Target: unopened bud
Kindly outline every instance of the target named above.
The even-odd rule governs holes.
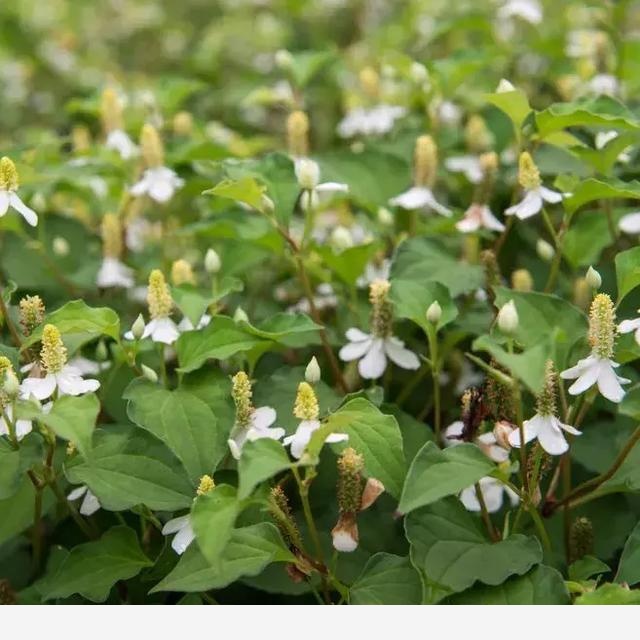
[[[144,333],[145,329],[145,322],[142,314],[139,314],[133,324],[131,328],[131,332],[134,338],[137,340],[141,339]]]
[[[427,68],[421,63],[415,61],[411,64],[410,71],[410,75],[413,82],[419,85],[423,84],[429,79],[429,74]]]
[[[501,309],[499,310],[497,318],[497,323],[500,330],[507,335],[513,334],[518,329],[519,322],[518,314],[513,300],[511,300],[503,305]]]
[[[234,322],[238,323],[241,322],[249,322],[249,318],[247,314],[243,309],[241,306],[237,307],[234,313],[233,318]]]
[[[55,236],[52,242],[52,248],[54,255],[60,257],[64,257],[68,255],[70,251],[69,243],[66,239],[60,236]]]
[[[414,185],[420,187],[432,187],[435,180],[438,160],[437,147],[433,139],[430,135],[422,135],[417,138],[414,153]]]
[[[575,305],[584,310],[588,309],[591,303],[592,297],[592,289],[585,277],[577,277],[574,283],[573,292],[573,301]]]
[[[310,126],[308,116],[302,111],[298,110],[293,112],[288,116],[286,124],[288,149],[290,154],[295,158],[302,158],[308,155],[309,151],[309,130]]]
[[[95,351],[95,356],[98,361],[102,362],[106,361],[109,355],[107,347],[104,340],[100,340],[97,345]]]
[[[555,254],[555,250],[551,244],[546,241],[542,239],[538,239],[536,246],[536,251],[538,256],[543,260],[548,262],[552,260]]]
[[[196,282],[192,267],[185,259],[180,259],[172,262],[171,275],[171,281],[174,286],[179,286],[183,284],[195,284]]]
[[[320,177],[320,168],[316,162],[307,158],[299,158],[295,164],[295,173],[300,187],[305,190],[313,190],[318,184]]]
[[[314,355],[307,366],[305,370],[305,380],[310,384],[315,384],[320,381],[321,377],[321,370],[317,360]]]
[[[496,440],[496,443],[501,447],[507,450],[511,450],[511,446],[508,439],[514,428],[512,424],[504,420],[499,420],[494,424],[493,434]]]
[[[426,312],[426,317],[427,321],[435,325],[438,324],[442,316],[442,309],[438,301],[436,300],[429,306]]]
[[[378,72],[374,68],[367,66],[360,71],[359,76],[360,85],[364,93],[369,97],[374,99],[378,97],[380,92],[380,80]]]
[[[591,266],[590,266],[587,272],[585,277],[586,281],[592,289],[597,290],[599,289],[602,283],[602,279],[598,271]]]
[[[147,123],[143,125],[140,137],[140,142],[142,153],[145,163],[148,168],[155,168],[163,165],[164,161],[164,146],[156,128],[152,125]]]
[[[394,221],[393,215],[388,209],[384,207],[380,207],[377,212],[377,216],[378,220],[381,224],[385,226],[389,226],[393,225]]]
[[[530,273],[527,269],[518,269],[513,272],[511,278],[512,286],[513,290],[527,292],[532,291],[533,287],[533,279]]]
[[[504,93],[516,91],[515,86],[508,80],[503,78],[500,81],[496,89],[496,93]]]
[[[208,273],[213,274],[218,273],[221,268],[221,261],[219,256],[217,252],[213,249],[209,248],[205,254],[204,263],[205,269]]]
[[[353,247],[353,238],[350,231],[345,227],[339,224],[332,232],[330,238],[331,245],[336,249],[341,251]]]
[[[145,364],[141,364],[141,370],[144,377],[148,380],[153,383],[158,383],[158,376],[156,372]]]
[[[173,119],[173,130],[176,135],[186,137],[191,135],[193,131],[193,116],[187,111],[181,111],[176,113]]]
[[[12,367],[8,367],[4,373],[3,390],[6,395],[12,398],[18,395],[20,388],[20,384],[18,379]]]

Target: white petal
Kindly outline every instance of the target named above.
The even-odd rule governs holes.
[[[482,208],[482,222],[484,227],[490,230],[499,231],[499,232],[504,231],[505,227],[493,214],[487,205]]]
[[[371,337],[358,342],[352,342],[348,343],[341,348],[339,352],[339,358],[344,361],[347,362],[362,358],[370,349],[373,340]]]
[[[503,504],[504,492],[504,487],[499,481],[492,478],[482,478],[479,483],[488,513],[494,513],[499,511]]]
[[[418,369],[420,366],[420,361],[415,353],[405,348],[403,342],[394,337],[390,337],[384,341],[384,345],[387,356],[396,364],[402,368],[412,370]]]
[[[149,188],[149,180],[146,171],[140,180],[134,185],[129,189],[130,193],[134,196],[138,197],[142,196],[146,194]]]
[[[236,460],[239,460],[241,455],[241,448],[238,444],[234,439],[228,439],[227,442],[228,445],[233,458]]]
[[[82,485],[77,487],[70,492],[67,496],[67,501],[74,501],[78,499],[84,495],[88,491],[88,487],[86,485]]]
[[[275,422],[277,414],[274,408],[268,406],[265,406],[255,409],[251,419],[252,426],[257,429],[266,429]]]
[[[351,328],[347,330],[345,335],[350,342],[360,342],[371,338],[371,335],[364,332],[356,328]]]
[[[163,343],[169,345],[173,344],[179,338],[179,333],[176,323],[170,318],[166,317],[164,318],[157,318],[150,321],[146,326],[143,334],[143,338],[150,336],[153,341]]]
[[[582,432],[578,430],[574,427],[570,425],[562,423],[557,419],[556,418],[556,422],[557,426],[564,430],[573,435],[578,436],[582,434]]]
[[[59,373],[55,375],[56,382],[61,395],[70,395],[75,396],[95,391],[100,387],[99,381],[92,379],[84,380],[72,366],[67,365]]]
[[[413,210],[422,208],[428,204],[433,198],[430,190],[424,187],[413,187],[390,200],[389,204],[409,210]]]
[[[311,420],[307,421],[301,421],[294,435],[285,439],[284,444],[291,444],[291,455],[297,459],[301,458],[308,443],[314,431],[318,429],[320,425],[319,420]]]
[[[563,198],[563,194],[547,188],[543,186],[539,187],[540,194],[544,200],[550,203],[556,203],[561,202]]]
[[[3,189],[0,189],[0,217],[4,216],[8,210],[9,204],[9,192]]]
[[[627,214],[620,219],[619,223],[619,227],[624,233],[631,234],[640,234],[640,211],[635,213]]]
[[[567,451],[569,446],[561,430],[557,424],[558,420],[551,416],[545,416],[540,420],[538,431],[538,441],[541,447],[550,455],[561,455]]]
[[[325,443],[333,444],[345,441],[348,441],[349,437],[348,434],[337,433],[329,434],[325,440]]]
[[[38,217],[36,213],[30,208],[25,205],[16,193],[10,192],[9,195],[9,202],[12,207],[21,214],[27,223],[32,226],[37,226],[38,221]]]
[[[625,393],[620,383],[622,379],[618,377],[609,361],[604,360],[600,363],[599,374],[597,381],[599,391],[604,397],[615,403],[619,403],[623,398]]]
[[[523,427],[525,443],[527,443],[536,438],[542,421],[542,417],[536,414],[532,419],[523,422]],[[519,429],[514,429],[509,435],[508,440],[512,447],[520,447],[521,442]]]
[[[384,341],[380,338],[374,338],[366,355],[358,362],[358,369],[362,377],[366,379],[375,379],[381,377],[385,370],[387,363],[384,347]]]
[[[480,221],[477,217],[473,217],[469,215],[465,214],[465,217],[456,223],[456,227],[460,232],[465,233],[469,233],[477,231],[480,227]]]
[[[30,433],[32,430],[32,421],[23,419],[19,419],[15,421],[15,430],[17,439],[20,440]]]
[[[316,185],[315,190],[319,192],[331,193],[338,192],[348,192],[349,188],[347,184],[334,182],[327,182]]]
[[[459,444],[463,442],[455,436],[461,436],[463,432],[464,428],[464,423],[461,421],[455,421],[446,428],[444,432],[444,440],[446,446],[451,446]]]
[[[635,330],[640,329],[640,318],[630,320],[625,320],[620,323],[618,330],[620,333],[625,334]]]
[[[169,535],[177,532],[181,530],[188,523],[189,519],[189,515],[185,515],[180,517],[174,518],[166,522],[162,529],[161,533],[164,535]]]
[[[128,288],[132,287],[134,283],[133,276],[133,270],[128,267],[115,258],[105,257],[97,274],[96,284],[101,288],[118,287]]]
[[[193,541],[195,538],[195,534],[189,521],[187,524],[176,534],[171,543],[172,548],[180,555],[183,554]]]
[[[581,374],[572,385],[568,389],[569,393],[573,395],[578,395],[588,389],[596,383],[600,374],[600,363],[597,361],[593,361],[588,367],[584,368]]]
[[[574,379],[578,377],[593,364],[596,360],[595,356],[591,355],[587,357],[579,360],[575,366],[565,370],[560,373],[560,377],[564,379]]]
[[[49,374],[43,378],[25,378],[21,384],[21,395],[26,398],[33,394],[38,400],[43,400],[49,398],[55,390],[56,386],[56,379],[54,375]]]
[[[332,537],[333,547],[340,552],[352,552],[356,550],[358,546],[358,542],[347,530],[334,530],[332,533]]]
[[[468,511],[479,512],[481,509],[480,504],[477,498],[474,485],[470,485],[472,486],[466,488],[461,492],[459,497],[461,501],[465,507]]]
[[[79,511],[83,516],[89,516],[98,511],[101,507],[101,506],[96,496],[89,490],[87,490]]]
[[[542,198],[537,190],[532,191],[527,191],[522,201],[506,210],[504,214],[508,216],[515,215],[520,219],[524,220],[540,212],[542,205]]]

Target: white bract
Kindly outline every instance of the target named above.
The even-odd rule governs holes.
[[[483,172],[479,157],[471,155],[464,155],[466,156],[452,157],[445,160],[445,167],[450,171],[454,173],[463,173],[468,180],[474,184],[480,183],[483,177]]]
[[[437,202],[433,194],[431,189],[425,186],[413,186],[408,190],[393,198],[388,202],[393,206],[397,206],[407,210],[432,210],[441,215],[449,218],[452,214],[451,210]]]
[[[162,528],[162,534],[166,536],[176,534],[172,540],[171,545],[175,552],[180,555],[186,551],[195,538],[195,534],[190,521],[190,515],[187,515],[175,518],[168,521]]]
[[[14,422],[15,434],[19,441],[32,431],[32,423],[30,420],[18,419],[14,421],[13,416],[13,407],[9,404],[4,407],[3,412],[0,416],[0,436],[5,435],[9,435],[9,431],[5,416],[10,422]]]
[[[621,231],[628,234],[640,234],[640,212],[634,212],[625,215],[621,218],[618,224]]]
[[[509,459],[509,451],[498,444],[495,435],[491,432],[487,432],[476,437],[475,442],[485,455],[493,461],[497,463],[502,463]],[[462,421],[455,421],[448,426],[444,432],[444,443],[446,447],[458,445],[464,443],[460,438],[463,432],[464,424]]]
[[[484,502],[489,513],[494,513],[500,510],[503,504],[505,493],[510,501],[512,506],[516,506],[519,501],[517,494],[503,484],[498,479],[488,476],[480,479],[478,483]],[[481,506],[476,494],[475,485],[472,485],[461,492],[459,498],[468,511],[481,512]]]
[[[89,516],[98,511],[102,507],[98,499],[89,489],[86,485],[82,485],[71,491],[67,496],[67,500],[71,502],[83,498],[79,511],[83,516]]]
[[[530,189],[525,189],[522,201],[505,210],[505,215],[510,216],[514,215],[521,220],[527,219],[539,213],[542,209],[545,201],[552,204],[561,202],[567,194],[560,193],[540,185]]]
[[[249,425],[245,426],[235,425],[227,442],[233,457],[238,460],[245,442],[249,441],[253,441],[264,438],[279,440],[285,435],[285,429],[278,427],[272,427],[277,417],[276,412],[272,407],[265,406],[254,409],[251,415]]]
[[[150,338],[155,342],[171,345],[178,339],[180,332],[175,322],[170,317],[161,317],[152,319],[146,324],[141,339]],[[131,340],[135,339],[132,331],[127,331],[124,336],[126,340]]]
[[[43,378],[35,377],[29,377],[24,379],[20,386],[21,392],[21,397],[28,398],[32,395],[39,400],[44,400],[50,398],[57,391],[58,395],[67,395],[76,396],[96,391],[100,386],[100,381],[93,379],[84,379],[80,370],[71,364],[66,364],[58,372],[49,372]]]
[[[338,133],[341,138],[350,138],[360,135],[364,136],[375,135],[382,135],[392,130],[397,119],[406,115],[407,110],[403,107],[391,105],[382,104],[371,108],[358,107],[348,112],[338,125]]]
[[[301,458],[313,434],[321,425],[320,420],[316,419],[310,420],[302,420],[299,424],[294,434],[284,438],[283,442],[286,446],[290,446],[291,455],[297,459]],[[333,443],[342,442],[348,440],[348,434],[332,433],[325,439],[325,443]]]
[[[624,334],[634,332],[634,337],[637,343],[640,345],[640,317],[633,319],[629,320],[625,320],[621,322],[618,328],[619,333]]]
[[[581,435],[581,432],[576,429],[572,426],[562,423],[558,418],[551,414],[547,415],[536,413],[532,419],[523,421],[523,428],[525,443],[537,439],[541,447],[550,455],[561,455],[567,451],[569,446],[563,433],[565,431],[573,435]],[[510,433],[508,438],[510,444],[514,447],[521,447],[520,431],[516,429]]]
[[[104,257],[100,268],[97,275],[96,282],[97,286],[101,288],[109,288],[115,287],[130,288],[134,285],[133,270],[114,257]]]
[[[560,373],[562,379],[573,379],[577,380],[569,388],[569,394],[578,395],[596,384],[601,394],[612,402],[618,403],[623,399],[625,392],[620,384],[628,384],[630,380],[617,375],[615,371],[619,364],[608,358],[603,358],[594,353],[581,360],[574,366]]]
[[[473,203],[464,214],[464,218],[456,223],[456,228],[460,231],[464,233],[474,232],[481,228],[501,232],[506,228],[493,214],[488,205]]]
[[[106,148],[116,151],[122,159],[127,160],[135,156],[138,152],[138,148],[128,135],[128,134],[119,128],[108,133],[106,138],[105,145]]]
[[[140,180],[130,188],[130,193],[137,197],[147,195],[152,199],[160,203],[164,203],[170,200],[173,196],[176,190],[180,188],[184,185],[184,181],[170,168],[162,166],[148,168],[145,170]]]
[[[29,225],[36,226],[38,222],[38,216],[32,209],[25,205],[17,193],[18,183],[18,174],[15,165],[12,160],[5,156],[0,159],[0,217],[4,216],[10,207],[19,213]]]

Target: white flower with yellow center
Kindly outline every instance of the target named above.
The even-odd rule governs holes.
[[[44,327],[42,335],[42,346],[40,354],[41,366],[45,373],[45,377],[29,377],[24,379],[20,387],[22,397],[29,398],[32,394],[39,400],[49,399],[57,391],[58,395],[70,395],[75,396],[96,391],[100,386],[99,381],[94,379],[84,379],[78,369],[72,365],[67,363],[67,351],[62,341],[59,330],[53,325],[49,324]]]
[[[564,379],[576,379],[568,390],[571,395],[578,395],[596,384],[601,394],[612,402],[619,403],[623,398],[625,393],[621,385],[631,381],[618,375],[614,371],[620,365],[612,360],[614,351],[616,330],[614,305],[609,296],[605,294],[598,294],[594,299],[591,305],[589,327],[589,339],[592,349],[591,354],[587,357],[578,361],[575,366],[564,371],[559,375]]]
[[[16,168],[12,160],[5,156],[0,159],[0,217],[4,216],[10,207],[22,215],[22,216],[29,225],[36,226],[38,222],[38,218],[36,213],[32,209],[25,205],[16,192],[19,185],[19,180]]]
[[[294,458],[298,459],[302,458],[314,432],[320,428],[321,424],[319,417],[319,406],[317,398],[312,386],[305,381],[299,384],[293,412],[295,417],[301,420],[294,434],[284,438],[283,443],[290,447],[291,454]],[[348,434],[333,433],[325,438],[325,443],[335,443],[348,440]]]
[[[356,328],[351,328],[345,333],[349,343],[341,348],[338,356],[344,361],[359,360],[358,367],[361,376],[366,379],[376,379],[383,375],[387,365],[387,357],[402,368],[412,370],[418,369],[421,365],[418,357],[411,351],[405,348],[404,343],[392,335],[393,312],[391,303],[388,299],[390,284],[386,279],[373,282],[370,286],[370,299],[372,306],[370,325],[371,333],[367,334]]]

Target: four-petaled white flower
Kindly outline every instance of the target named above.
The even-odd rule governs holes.
[[[317,418],[310,420],[302,420],[299,424],[294,434],[284,438],[283,444],[290,447],[291,455],[297,459],[301,458],[314,432],[320,427],[321,423]],[[348,435],[340,433],[332,433],[325,439],[325,443],[336,443],[348,440]]]
[[[147,195],[152,199],[160,203],[164,203],[170,200],[173,196],[176,190],[180,188],[184,185],[184,181],[170,168],[163,166],[147,168],[138,182],[130,188],[130,193],[137,197]]]
[[[128,289],[133,286],[134,282],[133,274],[133,270],[124,264],[119,259],[112,257],[104,257],[100,268],[97,275],[96,283],[99,288],[105,288],[120,287]]]
[[[630,380],[617,375],[615,371],[619,364],[608,358],[598,357],[594,352],[587,357],[579,360],[575,366],[561,372],[560,376],[564,379],[576,379],[568,390],[570,394],[577,395],[585,391],[595,384],[603,396],[613,402],[618,403],[623,399],[625,393],[621,385],[631,382]]]
[[[523,199],[518,203],[506,209],[505,215],[510,216],[514,215],[522,221],[537,214],[541,211],[545,202],[553,204],[561,202],[563,198],[569,194],[562,194],[540,185],[529,189],[525,189]]]
[[[401,194],[391,199],[389,202],[392,206],[397,206],[407,210],[432,210],[441,215],[449,218],[452,214],[451,210],[437,202],[433,194],[431,189],[425,186],[414,186]]]
[[[563,431],[575,435],[581,435],[581,432],[574,428],[573,426],[562,423],[558,418],[551,414],[544,415],[537,412],[532,419],[523,421],[523,427],[525,444],[536,438],[541,447],[550,455],[561,455],[569,449],[569,445],[566,440]],[[510,434],[508,438],[510,444],[514,447],[520,447],[521,445],[519,429],[514,429]]]
[[[107,148],[116,151],[122,159],[127,160],[135,156],[138,152],[138,148],[125,131],[120,129],[116,129],[109,132],[106,137],[105,146]]]
[[[190,515],[185,515],[170,520],[162,527],[162,534],[166,536],[172,534],[176,534],[172,540],[171,545],[174,550],[180,555],[184,553],[191,544],[195,538],[195,533],[192,527],[190,519]]]
[[[503,484],[497,479],[491,476],[487,476],[480,479],[478,483],[488,512],[493,513],[499,511],[502,506],[505,494],[507,495],[510,500],[512,506],[516,506],[519,501],[518,495],[508,487]],[[471,485],[463,490],[460,494],[459,498],[468,511],[481,512],[481,506],[476,494],[475,485]]]
[[[29,225],[36,226],[38,222],[38,216],[32,209],[25,205],[16,192],[18,187],[18,174],[12,160],[7,157],[0,158],[0,217],[4,216],[10,207],[19,213]]]
[[[456,223],[456,228],[460,231],[464,233],[474,232],[481,228],[501,232],[506,228],[493,214],[488,205],[484,204],[473,203],[464,214],[464,218]]]
[[[150,320],[145,326],[141,339],[151,338],[155,342],[171,345],[178,339],[180,332],[174,320],[169,317],[158,317]],[[129,331],[124,334],[125,339],[130,340],[134,340],[135,338],[132,332]]]
[[[634,335],[635,340],[640,346],[640,317],[633,319],[629,320],[625,320],[621,322],[618,328],[619,333],[626,334],[631,332],[635,332]]]
[[[264,438],[279,440],[286,434],[283,428],[270,426],[275,422],[277,415],[275,410],[267,405],[253,410],[250,419],[250,424],[246,426],[235,425],[227,442],[232,455],[237,460],[240,458],[242,449],[246,441],[253,441]]]
[[[351,328],[345,333],[349,343],[340,349],[339,356],[343,361],[359,360],[358,367],[361,376],[366,379],[376,379],[383,375],[387,365],[387,358],[402,368],[410,370],[414,370],[420,368],[420,362],[417,355],[404,346],[404,342],[394,336],[380,337],[365,333],[357,328]]]
[[[98,511],[102,507],[98,499],[85,484],[76,488],[69,493],[66,499],[71,502],[79,499],[84,496],[79,511],[83,516],[89,516]]]
[[[375,135],[382,135],[392,130],[396,121],[408,113],[404,107],[384,104],[380,104],[371,108],[358,107],[348,112],[338,125],[338,135],[343,138],[350,138],[360,135],[364,136]]]
[[[75,396],[96,391],[100,386],[100,381],[93,379],[84,379],[79,369],[71,364],[66,364],[57,372],[53,372],[47,373],[43,378],[35,377],[31,377],[25,378],[21,384],[21,396],[28,399],[32,394],[39,400],[44,400],[50,398],[57,389],[58,395],[68,395]]]
[[[4,407],[2,414],[0,412],[0,436],[5,435],[9,435],[9,431],[5,416],[12,423],[14,422],[13,417],[13,407],[9,404]],[[16,437],[19,441],[32,431],[32,423],[30,420],[22,419],[17,419],[14,424]]]

